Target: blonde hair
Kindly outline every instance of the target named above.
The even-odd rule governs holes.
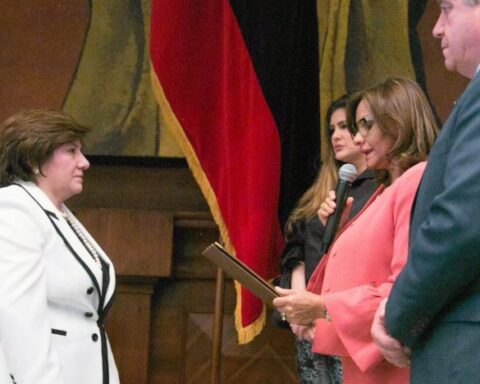
[[[287,238],[293,227],[293,223],[302,219],[310,219],[316,215],[321,203],[323,202],[330,190],[334,189],[338,179],[338,170],[341,164],[340,162],[336,160],[332,146],[331,139],[332,132],[330,129],[330,123],[331,117],[336,110],[343,109],[347,110],[348,97],[345,95],[332,102],[327,111],[326,116],[325,128],[327,132],[328,141],[327,150],[324,161],[313,183],[301,197],[292,211],[285,225],[285,233]]]

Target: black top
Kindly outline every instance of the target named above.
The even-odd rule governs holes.
[[[292,270],[301,262],[305,262],[305,275],[307,283],[312,274],[323,255],[320,252],[322,245],[322,241],[325,229],[316,213],[312,218],[307,221],[304,219],[294,222],[292,230],[288,236],[286,245],[281,256],[281,269],[282,281],[290,281]],[[357,214],[365,204],[376,189],[378,185],[375,179],[374,172],[370,170],[366,170],[355,179],[352,184],[349,195],[354,198],[350,218]],[[285,279],[286,275],[290,277]]]

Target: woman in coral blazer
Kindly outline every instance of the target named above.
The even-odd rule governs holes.
[[[387,296],[396,277],[405,263],[407,254],[409,217],[413,200],[425,166],[425,159],[436,136],[437,128],[430,108],[425,96],[417,84],[410,80],[399,78],[391,78],[354,96],[349,107],[349,115],[354,123],[355,139],[365,156],[369,168],[384,172],[384,186],[380,187],[361,211],[344,225],[309,281],[307,293],[278,289],[283,297],[275,299],[274,303],[290,322],[301,324],[313,324],[315,334],[312,350],[317,353],[341,356],[344,384],[353,384],[407,384],[409,379],[408,369],[400,369],[385,361],[370,336],[370,329],[374,314],[381,300]],[[335,205],[332,196],[322,204],[319,214],[325,219],[334,211]]]

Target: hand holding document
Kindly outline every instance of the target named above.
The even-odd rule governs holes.
[[[227,274],[242,285],[267,304],[271,306],[273,299],[279,296],[274,287],[245,264],[226,251],[219,243],[214,242],[203,251],[203,255],[207,257]]]

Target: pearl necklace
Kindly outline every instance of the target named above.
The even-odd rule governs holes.
[[[73,231],[77,236],[81,242],[85,247],[93,259],[97,264],[100,264],[100,258],[99,254],[95,248],[88,239],[85,234],[75,221],[71,218],[67,212],[60,212],[65,219]]]

